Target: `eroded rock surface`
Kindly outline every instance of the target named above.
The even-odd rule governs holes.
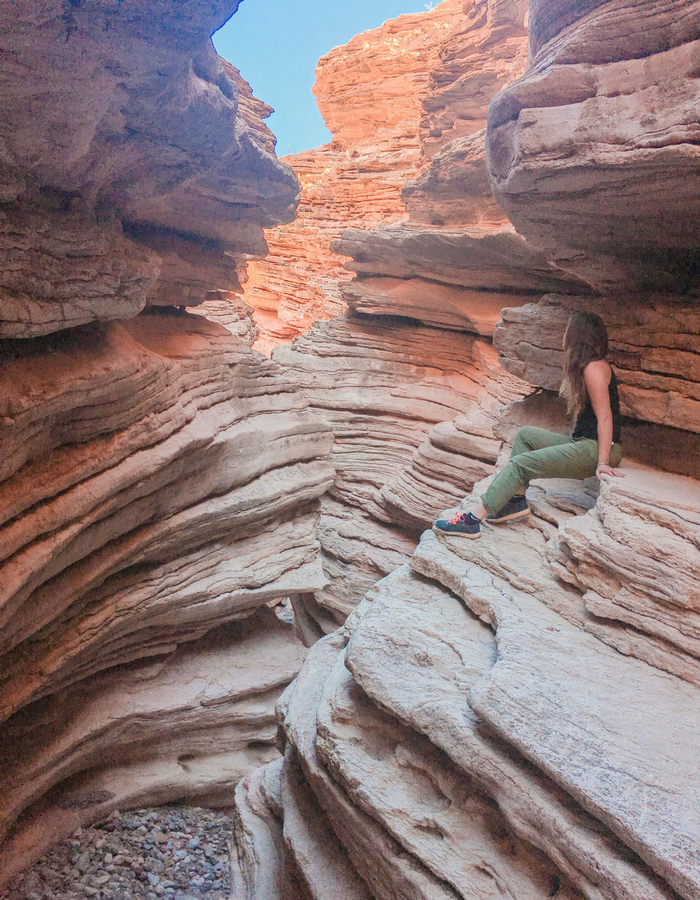
[[[274,156],[274,139],[262,121],[269,113],[234,68],[216,57],[209,36],[236,10],[237,2],[128,3],[16,3],[2,9],[0,141],[0,467],[0,638],[2,710],[0,883],[27,865],[53,843],[116,810],[195,797],[201,803],[229,802],[236,784],[252,768],[275,758],[273,710],[278,695],[298,671],[304,650],[290,623],[282,623],[265,604],[318,591],[326,584],[320,560],[318,500],[332,482],[332,433],[280,368],[249,349],[257,334],[247,306],[230,302],[221,326],[183,308],[216,310],[223,297],[240,295],[244,260],[266,251],[262,229],[293,218],[299,182]]]
[[[1,290],[0,337],[33,337],[91,321],[132,317],[150,301],[188,307],[202,301],[205,291],[239,289],[235,260],[266,252],[261,228],[293,218],[298,184],[291,170],[274,159],[272,137],[260,120],[270,109],[256,100],[235,69],[217,58],[209,37],[237,9],[235,0],[189,5],[187,10],[168,0],[157,5],[133,0],[99,5],[19,2],[3,12],[2,116],[0,120],[3,249]]]
[[[563,581],[557,578],[567,534],[580,534],[579,547],[586,545],[589,526],[629,499],[644,482],[646,506],[663,502],[669,526],[679,513],[688,534],[697,542],[700,512],[692,480],[632,467],[625,480],[605,479],[597,506],[586,485],[542,481],[531,488],[532,518],[506,526],[485,526],[479,542],[424,534],[411,560],[375,586],[339,632],[316,643],[278,709],[288,747],[285,765],[293,765],[319,804],[357,872],[375,897],[427,897],[568,896],[610,900],[694,898],[700,883],[694,851],[698,835],[695,752],[699,690],[687,671],[675,673],[655,651],[655,635],[635,630],[639,641],[615,642],[598,624],[581,549]],[[655,541],[638,548],[633,570],[642,573],[655,564]],[[627,616],[621,600],[608,606],[609,623],[624,634]],[[368,837],[382,849],[382,861],[369,867],[365,849]],[[678,513],[667,507],[674,490],[680,492]],[[616,574],[629,569],[618,549]],[[315,898],[333,894],[311,890]],[[591,552],[601,543],[588,539]],[[286,817],[285,802],[276,814]]]
[[[501,210],[493,202],[484,163],[484,133],[488,103],[495,92],[524,71],[527,41],[524,23],[526,4],[520,0],[478,2],[465,12],[458,0],[445,0],[429,12],[402,16],[333,50],[319,61],[315,89],[319,108],[334,136],[331,145],[285,158],[301,179],[302,193],[297,221],[265,233],[272,252],[264,261],[253,264],[245,298],[255,307],[264,334],[258,346],[265,351],[307,329],[313,321],[337,316],[348,306],[370,312],[420,315],[421,304],[415,302],[411,313],[391,296],[381,296],[376,307],[374,297],[357,297],[358,286],[344,268],[348,256],[358,257],[345,240],[333,244],[349,226],[363,232],[413,218],[441,225],[453,222],[513,231]],[[458,315],[439,315],[445,300],[438,285],[423,281],[408,287],[425,295],[423,305],[434,313],[426,321],[469,328],[465,299],[455,292]],[[447,212],[447,206],[471,210],[469,215],[456,216]],[[432,158],[429,173],[410,186]],[[390,295],[392,285],[382,286],[382,295]],[[427,219],[422,209],[427,205],[434,210]],[[453,163],[441,162],[443,149]],[[542,257],[537,264],[549,268]]]
[[[696,106],[698,83],[695,61],[700,33],[700,9],[694,0],[655,0],[642,6],[629,0],[571,5],[546,0],[531,3],[530,23],[532,58],[527,74],[500,94],[489,111],[488,158],[496,198],[520,233],[568,271],[578,274],[601,291],[658,288],[697,295],[697,235],[699,183]]]
[[[94,819],[116,807],[210,792],[222,783],[231,787],[263,753],[273,754],[272,734],[263,714],[301,662],[301,645],[289,646],[290,661],[284,668],[281,648],[261,650],[275,619],[263,620],[248,640],[252,648],[231,675],[233,694],[244,677],[264,700],[249,701],[251,720],[215,700],[216,716],[187,703],[183,693],[187,679],[162,663],[142,675],[144,658],[171,656],[178,646],[202,637],[204,644],[184,652],[198,674],[196,693],[223,686],[221,673],[208,672],[199,655],[216,662],[204,635],[217,625],[250,616],[259,606],[280,596],[320,590],[325,582],[319,558],[317,499],[332,482],[333,470],[325,460],[333,436],[277,367],[235,340],[228,331],[198,316],[153,314],[116,325],[91,325],[62,336],[19,342],[5,355],[2,513],[3,729],[7,741],[4,830],[54,785],[87,769],[76,795],[110,794],[110,803],[88,804],[84,816]],[[27,814],[5,859],[22,860],[80,821],[59,802],[48,829],[45,811]],[[104,670],[117,666],[122,680],[146,680],[159,686],[143,715],[153,722],[138,739],[122,721],[118,699],[127,687],[112,685]],[[86,728],[102,735],[98,742],[69,731],[63,740],[79,749],[58,748],[74,695]],[[57,736],[55,742],[41,748],[43,762],[30,750],[36,717]],[[222,753],[216,732],[240,733],[227,743],[222,777],[205,759]],[[235,659],[235,640],[224,629],[220,641],[223,657]],[[136,757],[130,769],[119,743],[120,733]],[[275,662],[266,676],[256,661],[261,652]],[[194,778],[176,761],[182,756],[193,759]],[[170,750],[164,734],[183,734]],[[268,748],[248,755],[247,744]]]

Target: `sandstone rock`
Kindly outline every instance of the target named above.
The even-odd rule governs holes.
[[[32,337],[83,324],[98,318],[125,319],[133,317],[145,306],[147,296],[158,276],[160,268],[158,256],[125,237],[117,222],[99,226],[90,216],[66,213],[44,214],[15,202],[0,209],[0,233],[3,239],[0,254],[0,338]]]
[[[231,856],[232,896],[247,900],[282,900],[286,895],[298,900],[303,897],[300,890],[287,895],[284,890],[292,888],[290,862],[284,848],[281,821],[266,801],[265,782],[276,775],[279,790],[281,759],[262,769],[257,769],[247,775],[236,788],[235,797],[233,839],[231,846]]]
[[[383,824],[390,834],[463,897],[484,897],[510,893],[521,898],[549,897],[556,885],[558,897],[583,897],[579,892],[562,883],[560,875],[547,859],[510,833],[505,820],[492,802],[429,741],[377,709],[354,683],[341,654],[325,684],[318,711],[317,753],[357,805]]]
[[[243,300],[241,296],[230,291],[207,292],[207,299],[196,308],[188,311],[201,315],[209,320],[221,325],[246,344],[252,347],[260,335],[260,330],[256,323],[253,309]]]
[[[272,598],[321,590],[326,582],[319,555],[317,499],[332,482],[333,471],[325,460],[333,435],[274,364],[253,352],[223,328],[195,315],[153,313],[119,324],[85,326],[64,334],[6,344],[3,372],[1,527],[3,647],[2,666],[5,751],[3,831],[30,804],[0,851],[2,879],[13,874],[80,825],[102,820],[114,809],[198,796],[209,802],[222,802],[249,769],[275,757],[272,709],[281,689],[296,673],[303,649],[290,632],[282,636],[275,614],[249,619],[248,649],[233,668],[236,626],[224,626],[218,646],[212,628],[250,615]],[[234,687],[231,697],[207,700],[205,695],[228,690]],[[260,652],[270,664],[269,674],[256,661]]]
[[[273,741],[274,735],[274,705],[281,691],[297,673],[303,659],[303,648],[294,640],[291,627],[283,625],[270,610],[260,610],[240,622],[211,630],[203,639],[183,645],[158,662],[148,661],[103,672],[26,710],[4,725],[3,790],[1,818],[4,834],[26,807],[42,798],[51,788],[82,771],[97,768],[106,769],[149,760],[181,760],[186,771],[188,761],[220,751],[223,740],[228,751],[245,752],[247,745]]]
[[[463,287],[520,294],[561,290],[568,293],[581,287],[581,283],[563,275],[509,226],[497,230],[482,228],[461,229],[445,227],[426,228],[417,223],[405,223],[400,225],[379,227],[368,233],[348,228],[333,246],[335,250],[353,258],[348,267],[364,278],[380,275],[402,278],[420,277]],[[399,309],[396,313],[406,315],[409,311]]]
[[[475,551],[448,541],[453,553],[437,549],[434,538],[428,535],[412,560],[419,571],[448,583],[477,615],[486,616],[497,626],[499,663],[470,688],[471,707],[500,734],[566,789],[628,844],[683,896],[693,896],[697,877],[692,853],[682,850],[693,845],[697,823],[685,804],[691,801],[695,790],[688,747],[694,742],[695,719],[687,713],[697,701],[696,688],[610,650],[575,625],[553,614],[539,602],[543,592],[526,575],[482,553],[463,575],[463,557],[473,561]],[[650,784],[659,784],[653,815],[639,817],[639,803],[646,804]],[[527,699],[528,712],[516,715],[512,691]],[[528,660],[520,670],[512,661],[521,651]],[[549,720],[542,730],[557,738],[545,740],[538,724]],[[651,702],[656,710],[650,722],[646,715]],[[617,714],[622,701],[627,714],[623,719]],[[456,551],[461,559],[459,563],[448,562]],[[507,649],[501,654],[503,631]],[[508,587],[498,585],[503,576]]]
[[[491,338],[501,317],[501,312],[504,302],[514,306],[519,300],[524,304],[532,301],[528,294],[521,297],[510,295],[505,299],[503,294],[495,291],[470,289],[455,285],[440,284],[425,278],[395,278],[384,276],[377,276],[355,280],[344,285],[342,292],[344,299],[352,311],[365,315],[382,316],[404,315],[430,326],[467,332]]]
[[[297,220],[265,233],[271,251],[264,260],[250,264],[245,298],[256,308],[263,335],[257,347],[264,352],[308,329],[314,321],[341,315],[346,307],[340,288],[352,277],[343,269],[345,258],[329,248],[348,225],[366,228],[407,218],[400,194],[404,181],[417,171],[420,160],[419,124],[422,113],[421,99],[429,87],[431,70],[439,64],[440,47],[449,33],[463,27],[464,20],[459,0],[447,0],[428,13],[402,16],[351,40],[347,45],[333,50],[319,61],[314,89],[322,115],[334,136],[331,144],[284,158],[300,179],[302,190]]]
[[[352,900],[370,900],[370,895],[365,884],[354,870],[342,845],[337,840],[333,840],[331,825],[307,783],[298,762],[290,750],[286,756],[282,773],[281,798],[284,814],[284,834],[297,866],[301,871],[308,886],[310,896],[317,900],[334,900],[337,896]]]
[[[700,13],[695,2],[658,0],[643,7],[631,2],[566,4],[545,0],[531,4],[532,55],[530,71],[495,98],[489,113],[488,160],[496,196],[520,234],[568,271],[577,274],[600,290],[656,289],[696,293],[698,162],[694,146],[697,123],[691,112],[697,102],[697,81],[694,65],[700,31]]]
[[[485,129],[480,129],[472,134],[452,140],[432,157],[428,165],[416,179],[407,181],[401,193],[412,221],[441,226],[466,225],[495,228],[506,226],[510,224],[503,210],[493,198],[485,160]]]
[[[495,92],[524,71],[526,54],[525,3],[520,0],[481,1],[464,17],[460,2],[446,0],[424,14],[400,16],[332,51],[319,62],[315,89],[319,107],[333,136],[332,144],[285,159],[303,182],[298,221],[266,233],[272,253],[262,262],[251,265],[246,295],[251,304],[267,314],[259,319],[266,331],[259,349],[266,349],[306,329],[314,320],[340,315],[348,302],[352,308],[356,297],[348,281],[344,257],[356,255],[340,236],[349,225],[363,231],[404,221],[408,214],[401,197],[408,201],[412,217],[442,225],[467,221],[456,209],[470,209],[468,221],[494,231],[510,225],[492,200],[484,160],[484,128],[488,103]],[[430,317],[422,320],[444,324],[442,286],[419,281],[415,288],[428,298],[411,313],[391,294],[361,298],[362,311],[412,315],[420,319],[426,302]],[[414,190],[403,186],[444,145],[446,161],[439,174],[419,178]],[[449,201],[435,190],[435,179],[448,182]],[[456,327],[465,327],[465,313],[460,308]],[[447,312],[448,328],[456,324]]]
[[[283,697],[280,713],[284,718],[284,728],[289,744],[295,749],[306,780],[328,817],[334,832],[345,848],[353,865],[377,900],[454,900],[454,892],[433,876],[420,862],[400,847],[381,826],[354,805],[326,771],[316,754],[316,712],[325,681],[346,641],[339,632],[321,640],[310,650],[299,677]]]
[[[316,605],[312,613],[323,632],[328,633],[341,625],[371,587],[379,580],[409,559],[415,547],[415,540],[400,529],[377,521],[363,511],[325,496],[322,501],[322,513],[319,534],[323,571],[328,583],[313,595]]]
[[[312,406],[321,410],[331,423],[336,436],[332,456],[336,469],[333,497],[362,509],[380,522],[394,523],[396,513],[414,524],[424,520],[431,491],[435,496],[431,509],[440,511],[442,490],[450,490],[445,471],[461,469],[458,482],[463,490],[493,470],[488,462],[495,462],[501,444],[491,430],[502,403],[523,396],[523,383],[506,376],[498,367],[491,346],[471,336],[371,318],[319,324],[288,347],[277,348],[273,357],[300,383]],[[472,424],[461,418],[462,429],[471,433],[462,441],[456,455],[420,466],[428,451],[421,448],[436,424],[470,413],[474,413]],[[411,483],[394,489],[394,482],[405,470]],[[435,443],[439,454],[440,437],[436,434]]]
[[[7,245],[0,301],[0,336],[29,337],[99,319],[125,318],[142,309],[149,291],[154,302],[192,305],[194,294],[238,287],[234,258],[265,253],[262,228],[293,218],[298,183],[290,169],[275,161],[271,136],[260,120],[270,109],[256,101],[236,70],[219,62],[208,37],[236,8],[235,0],[193,6],[186,13],[167,0],[157,8],[138,0],[129,3],[74,6],[66,13],[61,4],[21,4],[4,15],[2,46],[5,61],[0,78],[4,100],[1,120],[3,202],[10,204],[2,219]],[[165,257],[161,282],[152,287],[159,271],[159,258],[148,251],[153,233]],[[147,246],[140,250],[119,235],[119,223]]]
[[[413,559],[411,566],[441,580],[442,584],[417,578],[408,571],[398,571],[384,581],[373,602],[355,630],[347,650],[347,663],[356,681],[375,703],[426,737],[445,752],[460,770],[473,778],[477,786],[494,798],[513,832],[548,855],[588,897],[625,898],[631,895],[648,898],[669,898],[671,894],[639,859],[635,859],[621,842],[550,779],[528,763],[517,751],[487,730],[466,701],[469,690],[491,671],[497,656],[493,632],[477,616],[491,616],[488,603],[476,605],[478,566],[471,567],[464,578],[464,562],[427,533],[421,543],[421,554]],[[481,571],[481,591],[508,604],[507,595],[499,594],[498,580],[486,570]],[[445,584],[455,587],[476,615],[466,612]]]
[[[14,395],[27,396],[26,384],[34,385],[33,403],[7,427],[8,461],[17,470],[3,491],[4,516],[3,646],[7,649],[36,632],[97,589],[108,596],[118,590],[128,567],[162,563],[190,550],[196,571],[198,554],[208,542],[231,539],[234,520],[248,532],[322,493],[331,473],[311,460],[328,450],[331,437],[324,424],[310,416],[273,366],[269,393],[254,371],[260,366],[271,366],[246,348],[229,344],[229,365],[222,365],[220,352],[232,338],[223,330],[197,317],[147,317],[128,324],[132,357],[117,357],[118,364],[144,384],[142,405],[129,404],[124,431],[117,407],[113,407],[113,425],[95,445],[70,443],[85,421],[85,407],[94,409],[101,398],[98,392],[79,393],[80,377],[93,377],[95,361],[79,353],[66,359],[66,376],[60,384],[50,383],[42,369],[32,370],[32,356],[16,359],[14,384],[6,396],[11,409]],[[41,426],[63,409],[72,414],[74,426],[63,411],[63,433],[55,429],[52,436],[61,452],[57,458],[49,452]],[[142,423],[154,414],[165,421],[165,434],[146,429]],[[24,422],[38,437],[22,441]],[[267,433],[265,454],[259,452],[260,433]],[[108,367],[104,391],[114,382]],[[96,456],[96,449],[106,444],[107,452]],[[225,540],[218,554],[226,559]],[[190,335],[181,333],[184,318]],[[154,521],[154,501],[161,516]],[[238,354],[238,371],[230,367]],[[55,368],[47,367],[45,373],[55,376]],[[203,351],[209,339],[209,357]]]
[[[699,671],[698,608],[700,601],[700,555],[700,488],[695,480],[665,475],[640,468],[629,471],[625,480],[604,479],[594,514],[573,520],[566,525],[558,536],[553,562],[555,571],[583,591],[586,608],[595,617],[587,627],[603,640],[609,635],[614,646],[697,684]],[[631,638],[635,645],[626,651],[625,644]],[[651,639],[645,652],[645,638]]]

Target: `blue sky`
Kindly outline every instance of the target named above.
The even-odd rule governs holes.
[[[334,47],[345,43],[358,33],[377,27],[387,20],[405,13],[421,12],[438,4],[426,0],[243,0],[237,12],[213,38],[218,53],[238,68],[257,96],[276,109],[266,122],[278,139],[277,153],[280,157],[329,142],[330,136],[317,109],[311,89],[315,79],[314,70],[319,58]]]

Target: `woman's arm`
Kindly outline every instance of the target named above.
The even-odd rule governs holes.
[[[608,388],[611,376],[611,368],[605,360],[597,360],[588,364],[584,370],[584,379],[597,421],[598,451],[598,464],[595,475],[606,474],[618,477],[624,477],[622,473],[610,467],[609,462],[610,451],[612,446],[613,426],[613,421]]]

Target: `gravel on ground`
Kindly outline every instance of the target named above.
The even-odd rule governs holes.
[[[1,900],[229,900],[229,846],[232,824],[230,816],[218,810],[173,806],[139,810],[122,814],[116,812],[102,825],[78,830],[71,839],[47,852],[34,866],[20,875],[0,893]]]

